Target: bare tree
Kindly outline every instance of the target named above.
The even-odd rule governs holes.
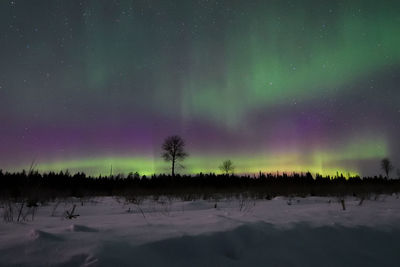
[[[183,161],[188,155],[184,150],[185,142],[180,136],[176,135],[174,136],[170,136],[165,139],[163,144],[162,147],[163,151],[162,156],[163,157],[165,161],[170,162],[172,163],[171,172],[172,172],[172,176],[175,176],[175,169],[176,165],[179,161]]]
[[[388,158],[383,158],[385,159],[382,159],[381,163],[381,167],[382,169],[385,173],[387,178],[389,178],[389,173],[393,170],[393,166],[391,162]]]
[[[231,160],[226,160],[224,161],[223,161],[222,165],[219,166],[219,169],[227,175],[231,172],[232,174],[234,170],[234,168],[233,164]]]

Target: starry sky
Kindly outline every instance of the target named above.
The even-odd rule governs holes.
[[[384,157],[389,157],[398,169],[400,162],[400,1],[254,0],[86,0],[5,0],[0,2],[0,168],[11,171],[25,169],[34,161],[39,171],[84,171],[89,174],[108,174],[112,164],[114,173],[138,172],[142,174],[169,172],[169,165],[161,159],[161,144],[166,136],[177,134],[184,138],[189,156],[179,173],[218,172],[218,167],[223,160],[232,159],[238,173],[309,171],[324,174],[336,173],[368,175],[382,174],[379,162]]]

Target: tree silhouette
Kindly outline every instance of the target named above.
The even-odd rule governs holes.
[[[381,163],[381,167],[382,169],[385,173],[387,178],[389,177],[389,173],[393,170],[393,166],[388,158],[383,158],[385,159],[382,159]]]
[[[222,165],[219,166],[219,169],[227,175],[229,174],[229,172],[233,173],[234,169],[234,168],[233,164],[231,160],[226,160],[224,161],[223,161]]]
[[[185,143],[183,139],[179,136],[177,135],[173,135],[175,136],[170,136],[165,139],[162,148],[164,152],[162,154],[163,159],[168,162],[171,162],[172,166],[171,165],[171,170],[172,176],[175,176],[175,167],[178,161],[183,161],[188,155],[184,150]]]

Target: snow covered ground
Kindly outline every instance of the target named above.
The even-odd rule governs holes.
[[[229,199],[184,201],[162,198],[157,200],[147,199],[140,203],[125,203],[124,199],[107,197],[87,200],[71,199],[47,204],[39,207],[33,221],[7,223],[0,220],[0,266],[400,266],[400,200],[395,196],[381,196],[376,200],[365,200],[360,207],[360,199],[348,197],[345,202],[346,211],[336,198],[309,197],[305,198],[288,198],[280,197],[268,200]],[[70,210],[76,205],[75,213],[80,215],[75,219],[66,219],[64,215],[66,210]],[[4,204],[0,211],[4,213]]]

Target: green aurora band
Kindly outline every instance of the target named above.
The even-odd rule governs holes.
[[[359,143],[354,143],[334,151],[312,151],[309,157],[304,157],[304,153],[292,152],[287,152],[279,154],[270,155],[266,154],[261,155],[235,156],[230,156],[235,166],[235,173],[241,174],[268,173],[284,172],[289,173],[295,172],[299,173],[308,171],[314,174],[328,175],[335,176],[337,173],[342,174],[346,177],[359,175],[359,170],[350,167],[346,169],[342,167],[346,162],[350,163],[354,160],[369,160],[384,157],[387,153],[387,148],[384,142],[375,142],[362,141]],[[85,169],[90,175],[109,175],[112,169],[112,174],[126,174],[136,172],[142,175],[150,175],[158,173],[169,173],[170,169],[169,164],[164,162],[160,159],[152,160],[154,159],[135,157],[103,157],[99,158],[86,158],[37,164],[36,167],[39,171],[51,171],[56,172],[61,171],[78,172]],[[221,173],[218,164],[220,160],[224,156],[213,155],[205,157],[190,157],[185,163],[185,168],[184,173],[190,174],[207,173]]]

